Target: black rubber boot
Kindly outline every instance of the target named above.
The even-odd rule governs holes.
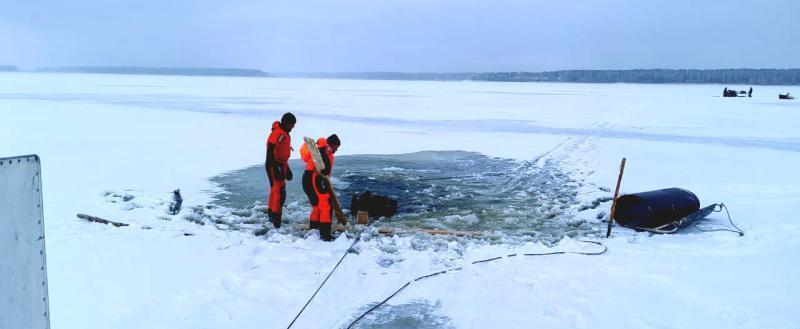
[[[276,213],[271,213],[270,220],[270,222],[272,222],[275,228],[280,228],[281,224],[281,221],[282,213],[280,212]]]
[[[318,231],[320,228],[320,223],[317,221],[310,221],[309,228],[309,230],[317,229]]]
[[[332,241],[333,239],[332,235],[331,234],[331,228],[332,224],[330,223],[320,223],[319,226],[320,236],[321,240],[326,241]]]

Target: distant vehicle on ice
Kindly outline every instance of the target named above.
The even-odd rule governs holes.
[[[779,92],[779,99],[791,100],[794,99],[794,96],[787,92],[786,94],[780,94]]]
[[[726,88],[723,91],[723,97],[744,97],[744,95],[747,95],[747,97],[752,97],[752,93],[753,91],[752,86],[749,90],[745,91],[745,90],[738,91]],[[743,96],[738,96],[741,95]]]

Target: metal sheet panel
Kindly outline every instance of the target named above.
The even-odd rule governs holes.
[[[39,157],[35,155],[7,158],[0,158],[0,329],[39,328],[49,328],[49,302],[47,284],[45,244],[40,164]]]

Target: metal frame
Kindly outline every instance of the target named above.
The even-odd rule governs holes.
[[[4,264],[0,264],[0,286],[5,302],[0,299],[0,328],[50,328],[50,318],[47,273],[40,158],[36,155],[24,155],[20,156],[0,158],[0,247],[0,258]]]

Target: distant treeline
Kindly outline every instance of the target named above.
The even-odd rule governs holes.
[[[322,72],[316,73],[299,73],[293,72],[291,73],[273,73],[272,76],[281,77],[306,78],[337,79],[350,79],[373,80],[418,80],[441,81],[454,81],[469,80],[476,76],[476,73],[417,73],[395,72],[356,72],[326,73]]]
[[[693,83],[704,84],[732,84],[755,85],[800,85],[800,69],[709,69],[705,70],[691,69],[687,70],[677,69],[637,69],[635,70],[568,70],[544,72],[505,72],[481,73],[473,76],[471,80],[492,81],[527,82],[572,82],[595,83]]]
[[[393,72],[351,72],[329,73],[273,73],[273,76],[303,78],[345,79],[392,80],[430,80],[441,81],[466,80],[489,81],[528,82],[572,82],[595,83],[676,83],[719,84],[765,85],[800,85],[800,69],[710,69],[706,70],[690,69],[636,69],[634,70],[569,70],[542,72],[499,72],[477,73],[415,73]]]
[[[80,73],[129,74],[156,75],[204,76],[231,76],[254,77],[263,77],[268,76],[268,73],[255,69],[221,68],[169,68],[147,67],[61,67],[57,68],[45,68],[39,69],[36,71],[45,72]]]
[[[224,68],[170,68],[148,67],[58,67],[37,69],[41,72],[96,73],[200,76],[283,77],[337,79],[390,80],[464,81],[462,80],[524,82],[564,82],[587,83],[649,83],[654,84],[665,83],[688,84],[763,85],[800,85],[800,69],[644,69],[622,70],[568,70],[541,72],[502,72],[470,73],[466,72],[444,73],[371,72],[307,73],[289,72],[269,73],[256,69]],[[0,71],[18,71],[16,66],[0,66]]]

